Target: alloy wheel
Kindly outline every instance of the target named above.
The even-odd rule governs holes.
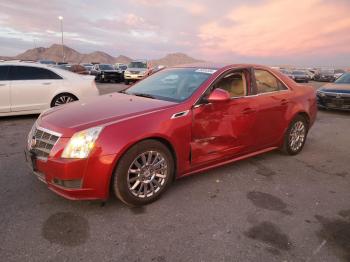
[[[135,196],[139,198],[148,198],[159,192],[162,187],[165,186],[168,173],[168,165],[167,161],[165,157],[162,153],[155,151],[146,151],[136,157],[130,166],[128,170],[128,175],[127,179],[129,191]]]
[[[54,106],[57,106],[65,104],[72,102],[74,102],[75,101],[73,97],[66,95],[62,95],[58,97],[55,101]]]
[[[305,125],[302,121],[298,121],[294,123],[291,129],[289,137],[289,145],[291,150],[295,152],[297,151],[302,147],[305,140],[306,133],[306,129]]]

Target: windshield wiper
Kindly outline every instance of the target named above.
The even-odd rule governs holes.
[[[129,93],[129,94],[137,96],[149,98],[154,99],[156,98],[152,95],[143,93]]]

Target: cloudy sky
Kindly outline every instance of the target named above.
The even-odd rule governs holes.
[[[0,0],[0,55],[15,55],[29,48],[41,46],[47,47],[54,43],[60,43],[60,29],[58,16],[64,16],[65,44],[83,53],[99,50],[104,51],[114,56],[121,54],[136,58],[159,58],[168,53],[183,52],[195,57],[210,61],[225,62],[251,62],[269,64],[284,64],[336,66],[350,66],[350,0],[305,0],[301,1],[289,0],[121,0]]]

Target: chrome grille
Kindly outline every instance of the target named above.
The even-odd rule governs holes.
[[[60,134],[57,133],[49,130],[38,127],[33,127],[32,131],[28,140],[29,149],[34,153],[36,157],[40,159],[40,158],[46,160],[49,155],[53,147],[56,143],[60,137]],[[30,142],[34,140],[35,141],[34,143]]]

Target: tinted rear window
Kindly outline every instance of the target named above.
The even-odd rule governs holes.
[[[9,80],[8,76],[9,66],[0,66],[0,81]]]
[[[12,67],[11,68],[10,75],[10,79],[13,80],[31,80],[50,79],[62,79],[60,76],[53,72],[47,69],[34,67],[26,66],[14,66]]]

